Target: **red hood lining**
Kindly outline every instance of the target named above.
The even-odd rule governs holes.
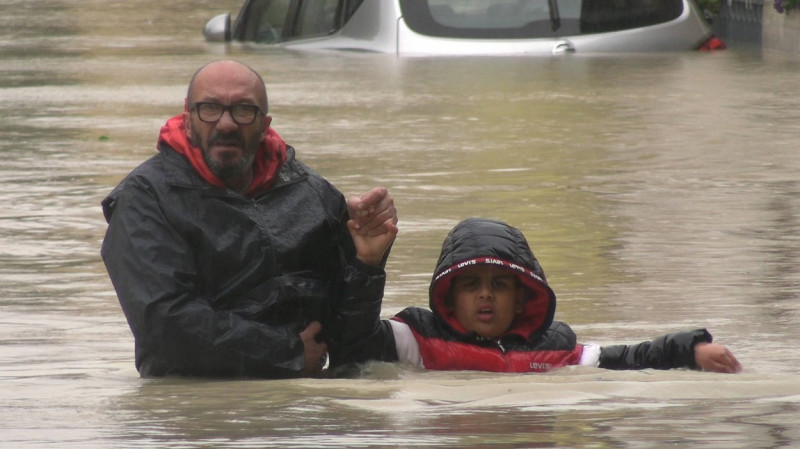
[[[266,130],[263,141],[257,151],[253,164],[253,180],[244,195],[252,196],[270,187],[274,182],[280,169],[286,161],[286,143],[271,126]],[[186,134],[185,125],[185,116],[181,114],[168,119],[162,128],[158,140],[159,145],[165,143],[179,153],[185,156],[199,175],[210,184],[220,188],[226,188],[225,184],[206,164],[200,149],[191,144]]]
[[[555,295],[542,279],[534,272],[522,266],[507,261],[492,257],[480,257],[463,261],[441,271],[434,277],[430,305],[433,311],[441,317],[456,331],[463,334],[468,333],[455,317],[453,311],[446,306],[446,299],[449,293],[453,279],[457,276],[458,272],[467,267],[480,264],[495,265],[504,267],[515,273],[520,281],[526,288],[529,293],[522,313],[516,317],[508,333],[516,334],[526,339],[534,332],[543,331],[542,327],[549,326],[548,318],[552,316],[550,309],[555,306]]]

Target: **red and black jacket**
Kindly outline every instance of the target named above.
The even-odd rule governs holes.
[[[497,221],[472,218],[461,222],[446,236],[429,291],[430,310],[418,308],[405,309],[393,318],[409,325],[420,348],[424,366],[428,369],[441,370],[469,370],[521,372],[530,371],[546,371],[556,367],[577,364],[583,348],[576,343],[576,336],[567,324],[553,321],[556,305],[556,296],[548,285],[543,271],[522,233],[517,229]],[[453,280],[462,269],[478,264],[489,264],[503,267],[514,273],[527,291],[525,306],[505,335],[497,339],[490,340],[465,330],[456,319],[451,308],[447,306]]]

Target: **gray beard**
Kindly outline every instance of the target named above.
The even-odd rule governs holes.
[[[230,184],[236,180],[246,177],[248,172],[252,166],[258,146],[254,148],[245,148],[245,153],[239,163],[235,165],[222,166],[212,159],[206,147],[202,145],[198,137],[192,136],[192,144],[196,147],[200,148],[204,160],[209,169],[226,184]],[[260,146],[260,141],[255,143]]]
[[[210,157],[207,151],[202,151],[203,158],[210,170],[224,182],[227,184],[236,179],[246,177],[248,170],[250,169],[255,157],[255,153],[247,152],[237,165],[222,166]]]

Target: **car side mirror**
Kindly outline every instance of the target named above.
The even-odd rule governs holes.
[[[210,42],[227,42],[231,41],[231,18],[229,13],[221,14],[214,17],[207,22],[204,27],[203,34],[206,40]]]

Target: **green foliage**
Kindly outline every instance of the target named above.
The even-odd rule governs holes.
[[[726,0],[695,0],[697,4],[703,12],[706,18],[710,19],[717,15],[720,11],[720,6],[722,1],[728,1]],[[779,13],[787,13],[793,10],[800,9],[800,0],[772,0],[772,7]]]
[[[774,0],[773,6],[778,13],[784,13],[784,12],[788,13],[790,10],[797,9],[799,4],[800,4],[800,0]]]
[[[720,6],[721,0],[696,0],[698,5],[704,14],[707,18],[712,17],[718,14],[720,10]]]

